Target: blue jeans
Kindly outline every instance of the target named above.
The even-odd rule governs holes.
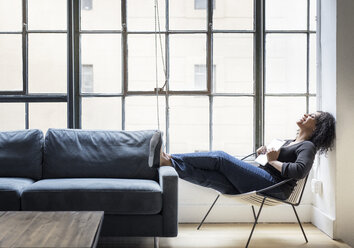
[[[239,194],[262,189],[278,183],[280,179],[274,177],[269,173],[267,171],[238,159],[222,151],[213,151],[211,152],[192,153],[182,154],[172,154],[172,163],[180,178],[190,182],[196,184],[214,189],[224,194]],[[286,187],[281,187],[281,188],[273,190],[268,194],[282,199],[286,199],[289,193]]]

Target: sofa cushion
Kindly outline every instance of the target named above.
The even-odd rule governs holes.
[[[93,130],[57,129],[49,129],[46,134],[44,150],[43,178],[132,178],[157,180],[158,176],[157,170],[153,169],[148,166],[150,139],[156,131],[152,130],[146,131],[115,131]]]
[[[0,177],[0,211],[16,211],[21,209],[21,202],[20,198],[22,193],[24,189],[25,188],[30,185],[34,182],[32,179],[22,178],[6,178]]]
[[[21,198],[23,210],[34,211],[102,211],[120,214],[155,214],[160,212],[162,207],[162,196],[160,184],[152,180],[126,179],[90,178],[76,178],[74,179],[45,179],[37,182],[26,188],[23,193]]]
[[[18,177],[25,178],[40,179],[42,175],[42,159],[43,137],[43,133],[39,130],[22,130],[18,131],[14,131],[0,132],[0,177]]]

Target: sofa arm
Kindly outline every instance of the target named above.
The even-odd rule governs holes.
[[[176,237],[178,232],[178,175],[174,168],[170,166],[163,166],[158,169],[159,171],[159,181],[162,191],[162,200],[163,204],[162,208],[163,226],[163,237]]]

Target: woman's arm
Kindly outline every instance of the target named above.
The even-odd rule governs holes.
[[[280,150],[279,150],[272,149],[268,150],[266,154],[267,156],[268,163],[280,172],[282,171],[282,169],[283,163],[277,160],[279,156]]]
[[[314,145],[310,142],[305,142],[300,146],[296,149],[297,157],[296,162],[283,162],[277,161],[280,151],[270,150],[267,153],[268,163],[279,171],[280,171],[282,176],[286,178],[302,179],[308,174],[312,166],[315,157],[316,151]]]

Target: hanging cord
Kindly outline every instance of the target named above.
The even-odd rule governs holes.
[[[154,7],[155,11],[154,11],[155,31],[154,39],[155,41],[155,86],[157,109],[157,118],[158,130],[160,130],[160,124],[159,99],[159,91],[162,91],[165,87],[167,83],[167,75],[163,53],[162,41],[161,34],[160,22],[159,15],[158,0],[154,0]],[[158,30],[161,56],[163,69],[164,73],[165,79],[164,85],[160,88],[159,89],[158,82],[158,60],[157,35],[157,28]],[[166,96],[167,94],[167,90],[165,90]]]

